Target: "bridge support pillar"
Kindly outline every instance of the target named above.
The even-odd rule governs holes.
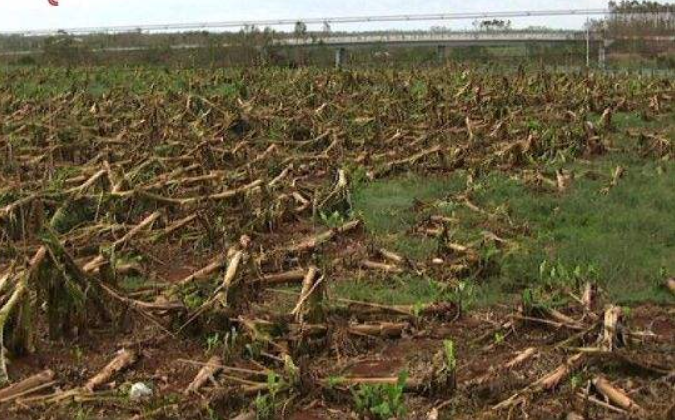
[[[436,54],[438,63],[443,64],[446,60],[446,46],[444,45],[438,45],[436,49]]]
[[[599,43],[598,64],[600,69],[606,69],[607,61],[607,48],[609,48],[613,42],[612,40],[603,40]]]
[[[335,54],[335,68],[338,69],[342,68],[343,65],[345,60],[346,50],[345,48],[340,47],[336,49]]]

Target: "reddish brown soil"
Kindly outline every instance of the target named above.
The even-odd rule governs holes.
[[[333,337],[310,353],[297,355],[296,363],[314,379],[336,376],[351,378],[395,377],[404,370],[413,376],[426,369],[447,338],[456,343],[458,389],[454,395],[430,398],[407,395],[408,419],[424,419],[431,408],[441,406],[441,415],[453,412],[452,419],[502,419],[506,412],[490,410],[493,406],[555,369],[569,356],[569,352],[554,350],[554,346],[570,336],[570,330],[519,322],[515,328],[501,331],[502,341],[494,340],[498,325],[509,319],[514,309],[499,306],[489,310],[473,311],[454,321],[419,319],[397,340],[354,337],[343,332],[346,320],[336,320]],[[34,354],[11,358],[10,375],[15,381],[46,369],[55,370],[61,389],[70,389],[80,385],[106,365],[120,348],[134,348],[142,355],[134,366],[118,375],[108,386],[108,390],[119,390],[139,381],[152,385],[155,395],[150,401],[131,404],[120,390],[113,398],[92,403],[50,405],[43,413],[37,405],[0,405],[1,418],[33,418],[60,419],[71,418],[83,409],[92,419],[127,418],[138,415],[171,419],[208,419],[212,412],[227,420],[250,405],[225,378],[219,391],[208,385],[202,396],[183,396],[183,391],[209,357],[204,330],[193,336],[188,331],[175,335],[134,313],[125,325],[95,327],[82,336],[54,341],[45,336],[46,326],[40,325],[39,351]],[[636,343],[621,352],[635,365],[593,358],[574,376],[581,386],[598,374],[608,377],[654,415],[665,412],[675,394],[662,377],[644,369],[671,369],[675,364],[675,320],[672,307],[646,305],[631,309],[627,322],[630,329],[644,333]],[[291,420],[342,419],[354,417],[350,393],[346,391],[327,391],[315,384],[294,397],[285,412]],[[521,408],[532,419],[551,419],[569,411],[597,413],[598,418],[622,418],[598,406],[588,406],[576,396],[581,390],[568,379],[555,392],[532,396]],[[150,266],[160,279],[173,284],[205,265],[215,257],[207,255],[186,259],[187,252],[177,248],[153,251]],[[324,251],[331,261],[332,278],[348,278],[356,263],[368,254],[367,237],[360,231],[325,245]],[[295,302],[296,296],[268,292],[261,294],[245,315],[251,319],[268,317]],[[279,243],[292,243],[314,232],[310,225],[279,231],[265,239]],[[538,348],[538,354],[512,371],[498,370],[528,347]],[[237,358],[227,362],[231,366],[258,369],[255,363]],[[580,319],[582,313],[576,306],[565,309],[568,315]],[[590,346],[597,336],[597,329],[586,341]],[[283,263],[269,268],[283,269]]]
[[[451,337],[457,345],[459,393],[454,405],[460,414],[456,418],[503,418],[488,409],[554,368],[564,361],[566,355],[546,350],[560,340],[560,333],[554,329],[538,326],[520,326],[497,345],[491,336],[479,343],[471,343],[479,337],[494,330],[494,326],[484,320],[502,318],[505,314],[475,312],[453,323],[425,322],[424,327],[399,340],[355,339],[350,341],[350,347],[358,350],[357,354],[338,358],[329,351],[320,352],[309,360],[309,366],[326,375],[334,374],[349,377],[391,377],[403,370],[414,372],[428,362],[441,345],[442,339]],[[141,381],[152,384],[157,395],[151,406],[176,398],[193,378],[200,367],[188,361],[206,361],[205,344],[185,337],[178,339],[163,335],[154,325],[138,325],[120,342],[118,333],[92,332],[90,337],[66,341],[40,340],[40,351],[33,355],[13,359],[9,374],[14,378],[21,378],[48,368],[58,372],[58,380],[65,385],[81,383],[104,366],[121,346],[140,350],[143,356],[135,366],[117,377],[110,387]],[[656,336],[648,338],[636,348],[640,353],[640,363],[672,368],[675,364],[672,309],[648,305],[633,309],[629,324],[632,329],[653,332]],[[633,397],[644,407],[654,407],[654,412],[667,409],[667,401],[675,395],[664,384],[659,385],[652,373],[623,369],[621,364],[608,364],[600,360],[589,364],[578,374],[585,379],[600,373],[614,379],[614,384],[632,392]],[[287,418],[296,420],[348,418],[351,411],[349,394],[336,400],[312,393],[296,399],[296,412]],[[534,406],[528,406],[531,417],[537,419],[554,418],[562,411],[575,409],[583,413],[583,403],[574,397],[575,392],[567,381],[554,393],[544,393],[533,400]],[[527,347],[540,348],[540,354],[516,369],[497,375],[486,384],[469,385],[478,378],[506,363]],[[100,413],[117,412],[113,418],[124,418],[144,412],[146,406],[129,406],[123,403],[102,403]],[[435,399],[428,400],[410,396],[408,400],[411,412],[424,413],[443,402]],[[40,418],[32,407],[27,410],[12,406],[3,406],[6,418]],[[194,397],[183,405],[187,417],[170,414],[158,418],[206,418],[200,410],[194,411]],[[61,419],[73,413],[71,406],[63,406],[42,418]],[[236,406],[217,409],[227,418],[228,411],[232,417],[237,410]],[[607,418],[621,418],[595,407],[590,409]]]

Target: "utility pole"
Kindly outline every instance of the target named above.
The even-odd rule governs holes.
[[[335,51],[335,68],[337,69],[341,69],[344,64],[344,62],[346,50],[344,47],[338,47]]]
[[[589,18],[587,18],[586,25],[586,67],[589,68],[590,66],[590,22]]]

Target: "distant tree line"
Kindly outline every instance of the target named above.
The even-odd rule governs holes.
[[[609,1],[609,16],[605,19],[592,22],[592,28],[596,30],[603,31],[609,35],[617,37],[622,36],[648,36],[671,35],[675,34],[675,4],[665,4],[654,1],[630,1],[624,0],[620,2]]]
[[[619,2],[609,1],[609,14],[605,19],[591,21],[590,28],[593,32],[601,33],[604,38],[614,40],[610,52],[613,57],[613,61],[620,64],[624,67],[653,66],[671,68],[675,68],[675,43],[671,39],[675,34],[675,4],[666,4],[655,1],[630,1],[624,0]]]
[[[509,20],[492,19],[492,20],[473,21],[473,26],[477,29],[483,31],[506,31],[511,30],[512,26],[512,22]]]

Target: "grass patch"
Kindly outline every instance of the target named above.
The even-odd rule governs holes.
[[[518,223],[525,225],[532,233],[523,239],[522,251],[505,257],[502,263],[501,282],[507,288],[525,287],[540,280],[537,268],[544,261],[555,262],[566,267],[596,267],[600,280],[613,299],[623,302],[650,300],[661,302],[671,299],[660,287],[665,275],[675,273],[675,185],[675,163],[640,162],[626,155],[618,154],[596,161],[589,165],[574,164],[573,169],[580,174],[569,191],[563,194],[537,192],[526,187],[519,181],[495,174],[484,180],[486,187],[479,195],[479,203],[491,208],[507,203],[509,215]],[[625,176],[606,195],[599,192],[610,182],[611,172],[618,164],[626,168]]]
[[[386,305],[410,305],[430,303],[436,302],[443,292],[443,286],[430,279],[412,275],[402,275],[388,278],[384,280],[371,278],[347,281],[333,282],[328,289],[332,297],[368,302]]]
[[[408,305],[427,304],[445,300],[450,297],[444,285],[428,278],[405,274],[399,276],[385,277],[371,277],[355,279],[346,279],[328,282],[328,294],[332,300],[337,299],[343,299],[387,305]],[[292,285],[276,288],[277,292],[270,295],[272,300],[267,303],[272,305],[277,313],[290,313],[296,305],[302,286]]]
[[[473,198],[480,207],[507,216],[523,233],[514,238],[520,246],[499,256],[500,272],[478,289],[478,301],[492,303],[511,294],[519,294],[524,288],[543,283],[539,268],[545,262],[574,270],[578,268],[592,268],[597,271],[599,281],[613,300],[623,303],[650,301],[659,303],[672,302],[672,296],[660,286],[667,275],[675,275],[675,162],[643,159],[632,153],[616,152],[590,162],[578,161],[567,164],[565,168],[576,174],[570,189],[562,194],[525,185],[522,180],[510,177],[503,173],[492,173],[479,180]],[[482,229],[507,222],[490,220],[446,198],[464,189],[465,179],[462,175],[445,178],[422,178],[414,174],[399,178],[379,180],[362,187],[354,193],[355,210],[361,217],[376,243],[415,259],[427,259],[434,254],[437,244],[435,240],[411,234],[411,227],[430,213],[443,213],[461,220],[454,237],[461,242],[476,239]],[[433,288],[422,282],[409,279],[402,288],[400,280],[382,284],[363,282],[346,283],[336,286],[341,297],[378,301],[391,304],[416,303],[433,295]],[[625,168],[625,175],[606,194],[601,191],[610,184],[614,169],[619,165]],[[628,115],[621,125],[637,122],[638,116]]]
[[[395,251],[414,259],[428,258],[436,250],[436,244],[434,240],[413,235],[410,232],[414,225],[429,212],[422,210],[417,212],[416,208],[432,203],[452,193],[456,193],[464,188],[464,177],[460,175],[450,178],[423,177],[411,174],[400,178],[379,180],[366,184],[353,193],[354,212],[364,221],[368,231],[374,235],[379,245],[390,248]]]
[[[124,290],[128,292],[135,292],[146,289],[151,288],[160,288],[166,286],[166,284],[162,283],[155,282],[143,276],[139,275],[133,275],[129,276],[124,276],[119,279],[119,286]]]

